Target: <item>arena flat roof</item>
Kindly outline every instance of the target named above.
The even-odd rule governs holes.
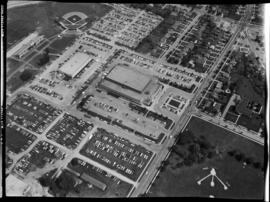
[[[60,71],[72,77],[72,78],[78,74],[85,66],[85,65],[89,63],[92,58],[88,55],[84,53],[78,52],[77,52],[60,68]]]
[[[114,67],[112,71],[110,72],[106,78],[112,81],[128,87],[137,91],[142,92],[150,81],[151,81],[151,78],[150,77],[139,72],[135,70],[133,70],[129,68],[118,65],[119,66]]]

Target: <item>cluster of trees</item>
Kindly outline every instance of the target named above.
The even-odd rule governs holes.
[[[239,161],[240,162],[244,162],[248,165],[252,165],[255,169],[259,169],[263,170],[264,169],[263,167],[263,163],[260,162],[255,160],[255,159],[251,157],[247,157],[241,152],[237,150],[231,150],[227,152],[228,155],[235,158],[235,160]]]
[[[181,63],[182,66],[190,67],[188,68],[193,68],[198,72],[205,72],[207,68],[203,68],[204,58],[208,57],[209,53],[210,45],[215,45],[219,39],[221,39],[224,33],[219,31],[218,30],[216,25],[213,21],[210,16],[206,15],[201,19],[199,29],[197,33],[190,39],[189,40],[193,42],[196,40],[198,41],[194,46],[193,48],[188,51],[186,55],[182,58]],[[195,67],[192,67],[189,63],[190,60],[193,60],[195,64]]]
[[[254,91],[259,95],[263,97],[265,97],[266,91],[266,87],[265,89],[266,83],[266,79],[260,71],[258,71],[258,65],[259,65],[255,58],[256,57],[252,54],[248,55],[250,56],[245,56],[245,54],[243,53],[239,53],[239,55],[236,59],[237,65],[236,63],[236,68],[233,68],[232,72],[232,76],[236,76],[238,75],[243,76],[248,79],[249,79],[250,83],[251,84]],[[240,80],[237,82],[241,82]]]
[[[150,34],[141,41],[135,49],[135,51],[144,53],[148,53],[154,49],[160,42],[163,37],[167,34],[169,29],[173,26],[176,21],[176,17],[171,15],[165,17],[163,21],[154,29],[150,32]]]
[[[79,189],[78,186],[74,187],[75,181],[73,177],[67,174],[67,171],[65,171],[56,179],[51,179],[51,176],[44,175],[40,178],[39,179],[40,184],[45,187],[49,187],[49,192],[55,196],[62,197],[66,197],[69,192],[73,192],[79,193]]]
[[[191,166],[195,163],[199,164],[204,162],[207,158],[209,159],[213,158],[215,154],[214,149],[215,151],[215,147],[210,144],[204,136],[196,137],[195,137],[193,133],[189,131],[184,131],[181,135],[176,145],[172,147],[171,148],[172,152],[176,154],[178,156],[183,160],[182,162],[177,164],[177,167],[181,167],[183,165],[187,166]],[[184,150],[182,149],[185,148]]]
[[[26,69],[25,69],[20,76],[20,79],[25,82],[26,82],[32,79],[33,75],[31,71],[32,70]]]
[[[43,55],[42,56],[39,60],[37,64],[37,65],[41,67],[42,66],[46,64],[50,61],[49,51],[48,48],[46,48]]]

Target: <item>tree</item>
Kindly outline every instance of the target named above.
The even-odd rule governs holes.
[[[38,179],[39,183],[44,187],[48,187],[50,185],[50,181],[48,177],[44,176],[42,176],[42,177]]]
[[[261,169],[263,167],[261,163],[259,162],[254,162],[253,165],[253,167],[257,169]]]
[[[20,76],[20,79],[25,82],[25,81],[29,81],[32,77],[33,76],[31,71],[27,69],[25,70],[24,70]]]
[[[253,160],[254,162],[253,158],[249,157],[247,159],[246,157],[244,161],[246,162],[246,164],[250,165],[248,164],[253,164]]]
[[[193,160],[188,157],[189,158],[184,159],[183,164],[187,166],[192,166],[193,164]]]
[[[242,161],[244,158],[245,157],[243,153],[240,152],[235,155],[235,159],[238,161]]]
[[[75,158],[71,160],[71,165],[73,166],[77,166],[78,164],[77,158],[76,160]]]
[[[236,150],[232,150],[227,152],[228,155],[233,157],[236,153]]]

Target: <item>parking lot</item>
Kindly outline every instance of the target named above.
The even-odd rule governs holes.
[[[41,169],[45,167],[45,165],[53,165],[56,161],[60,160],[64,160],[66,154],[57,147],[45,141],[39,141],[30,152],[25,155],[17,162],[13,168],[13,172],[23,177],[28,175],[31,171],[32,172],[36,171],[36,169]]]
[[[58,109],[31,96],[27,94],[19,94],[16,99],[12,102],[10,106],[7,107],[7,119],[13,121],[18,124],[30,130],[39,134],[41,134],[48,126],[50,124],[62,113],[62,110]]]
[[[149,117],[144,116],[144,115],[131,107],[132,105],[131,103],[127,104],[121,100],[105,94],[96,92],[92,92],[93,94],[88,95],[82,100],[80,110],[87,114],[86,117],[94,117],[103,122],[103,121],[107,123],[111,127],[113,126],[118,128],[133,135],[135,135],[148,142],[153,142],[158,144],[162,141],[165,136],[166,131],[170,129],[172,125],[173,121],[168,119],[166,123],[162,120],[156,119]]]
[[[129,25],[127,29],[122,32],[118,35],[118,40],[115,42],[121,44],[130,48],[135,48],[141,41],[144,38],[155,28],[158,26],[163,19],[162,17],[152,14],[144,12],[139,16],[138,16],[137,20]]]
[[[81,35],[71,47],[67,50],[55,61],[37,78],[28,86],[29,90],[34,92],[40,96],[53,101],[62,105],[69,105],[72,101],[77,96],[76,92],[80,90],[80,86],[86,83],[89,78],[101,67],[104,62],[105,64],[109,56],[111,56],[113,49],[113,47],[105,43],[96,40],[92,37],[85,33]],[[67,75],[61,71],[61,67],[67,63],[70,62],[70,58],[76,54],[87,55],[89,59],[89,63],[83,66],[75,76],[71,77]],[[81,67],[77,67],[78,69]]]
[[[46,137],[68,148],[69,149],[75,149],[81,141],[93,127],[93,124],[84,121],[66,113],[65,113],[63,117],[47,132]]]
[[[150,162],[153,156],[153,152],[147,150],[141,146],[132,144],[129,140],[122,138],[116,134],[111,133],[101,128],[98,128],[91,138],[84,146],[80,152],[83,155],[109,168],[114,169],[119,173],[135,181],[137,181],[140,176]]]
[[[131,23],[134,19],[140,12],[140,11],[133,9],[127,7],[123,5],[119,6],[117,7],[119,8],[114,9],[98,21],[97,20],[89,30],[90,33],[104,40],[110,40],[118,35],[120,31],[121,31]]]
[[[6,131],[6,145],[7,153],[12,152],[10,153],[18,154],[26,150],[37,138],[36,136],[22,129],[15,125],[9,124],[7,124]]]

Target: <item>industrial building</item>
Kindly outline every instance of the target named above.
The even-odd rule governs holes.
[[[63,73],[72,78],[73,78],[89,63],[92,59],[89,55],[81,52],[77,52],[62,66],[61,66],[59,70]]]

